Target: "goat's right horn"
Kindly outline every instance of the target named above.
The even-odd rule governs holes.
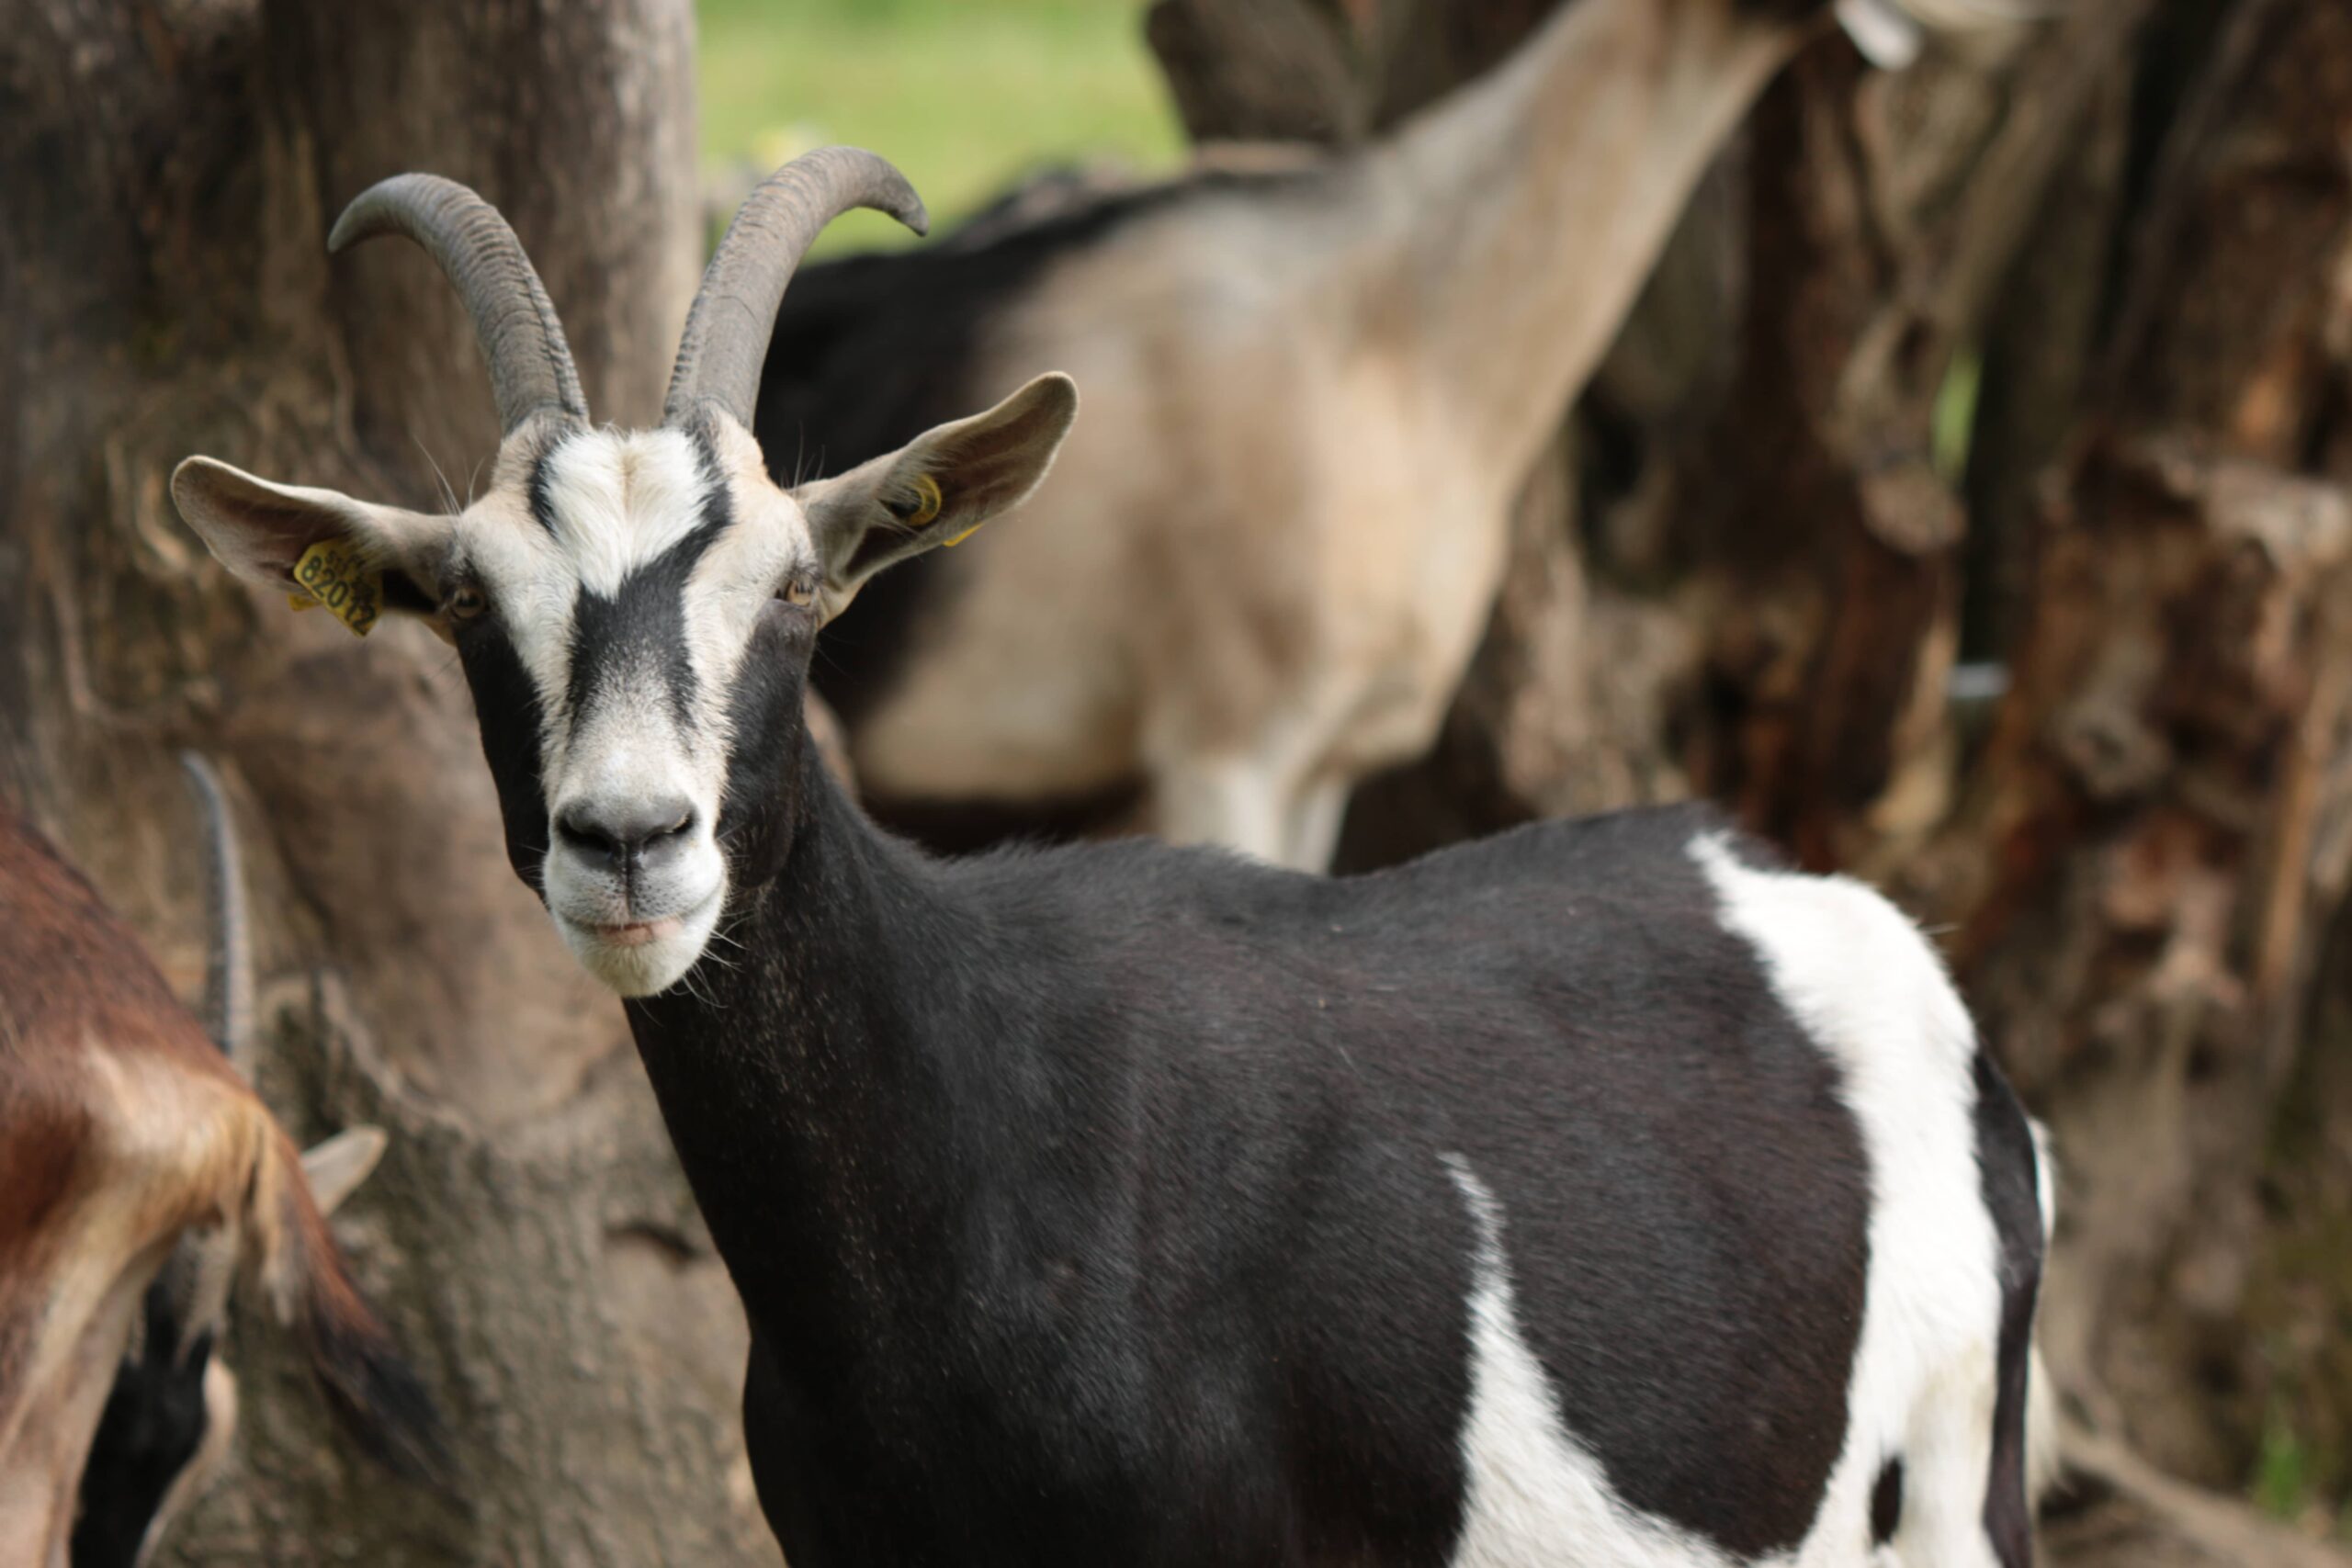
[[[552,408],[584,422],[588,412],[572,358],[552,303],[514,231],[497,210],[467,186],[439,176],[414,173],[385,178],[356,197],[337,219],[328,243],[331,253],[379,234],[401,233],[423,247],[445,271],[472,319],[489,367],[503,433],[510,433],[535,412]]]
[[[179,758],[202,816],[210,932],[205,1026],[235,1071],[250,1085],[255,1073],[254,976],[246,891],[238,835],[220,778],[209,760],[195,750],[183,750]],[[210,1232],[186,1235],[175,1247],[166,1271],[181,1332],[174,1357],[184,1356],[200,1335],[219,1330],[224,1319],[243,1241],[236,1224],[224,1224]]]
[[[217,1045],[249,1083],[254,1075],[254,977],[247,900],[239,839],[221,782],[209,760],[194,750],[184,750],[179,758],[203,818],[207,890],[211,942],[208,964],[206,1024]]]
[[[760,378],[784,293],[798,264],[820,231],[835,218],[856,207],[888,212],[920,235],[928,230],[927,211],[905,177],[885,159],[859,149],[836,146],[813,150],[779,168],[746,197],[712,256],[686,321],[664,409],[664,423],[681,425],[704,403],[723,409],[747,428],[752,426]]]

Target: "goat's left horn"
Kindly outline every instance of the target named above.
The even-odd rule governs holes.
[[[386,232],[405,235],[424,249],[444,270],[472,318],[490,371],[503,433],[509,433],[539,410],[554,409],[584,422],[588,412],[571,355],[552,303],[512,228],[494,208],[462,184],[432,175],[407,174],[382,180],[355,198],[334,225],[328,243],[331,253]]]
[[[854,147],[826,147],[806,153],[780,168],[747,197],[712,256],[686,321],[664,409],[664,423],[674,426],[687,422],[699,405],[715,404],[748,428],[752,422],[760,379],[784,293],[797,266],[820,231],[835,218],[857,207],[885,211],[921,235],[928,230],[927,211],[905,177],[884,158]]]

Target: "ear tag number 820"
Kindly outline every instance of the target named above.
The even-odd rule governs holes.
[[[365,637],[380,615],[382,600],[381,574],[366,569],[360,553],[346,542],[334,540],[315,543],[304,551],[294,569],[293,579],[311,594],[308,602],[289,594],[289,601],[298,609],[308,608],[312,601],[325,607],[356,636]]]

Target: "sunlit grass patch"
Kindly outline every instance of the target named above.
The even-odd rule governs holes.
[[[1170,166],[1181,152],[1182,135],[1141,34],[1141,6],[1127,0],[700,0],[701,142],[706,176],[720,186],[739,169],[770,167],[808,146],[835,141],[867,146],[905,169],[942,226],[952,224],[1040,164],[1076,159],[1113,157],[1146,169]],[[898,243],[900,232],[887,219],[859,213],[828,232],[825,249]]]

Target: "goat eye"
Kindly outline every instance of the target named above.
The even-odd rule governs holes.
[[[471,619],[482,614],[489,607],[486,596],[479,588],[469,585],[457,589],[449,597],[447,604],[447,611],[453,618],[462,620]]]
[[[777,597],[795,606],[805,606],[812,603],[814,596],[814,585],[807,580],[796,577],[786,581],[778,591]]]

